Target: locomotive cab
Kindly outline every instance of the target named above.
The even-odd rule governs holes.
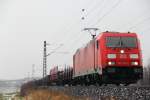
[[[104,81],[120,83],[133,83],[142,78],[143,74],[143,70],[142,59],[141,50],[140,46],[139,41],[136,34],[134,33],[118,33],[106,32],[108,33],[104,33],[102,37],[101,37],[104,42],[103,45],[104,46],[102,50],[101,51],[103,69]]]

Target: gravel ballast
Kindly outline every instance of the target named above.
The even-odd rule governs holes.
[[[106,100],[150,100],[150,87],[148,86],[73,86],[67,87],[69,86],[64,87],[56,86],[50,86],[49,89],[57,91],[62,91],[71,95],[76,96],[83,96],[91,98],[93,100],[105,100],[105,98],[110,98]]]

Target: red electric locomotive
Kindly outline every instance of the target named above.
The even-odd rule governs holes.
[[[83,83],[92,84],[96,83],[103,84],[101,83],[127,84],[134,83],[141,79],[143,75],[143,71],[142,58],[140,43],[136,33],[130,33],[108,32],[108,31],[100,34],[94,39],[89,42],[86,46],[77,50],[73,57],[73,67],[74,71],[73,73],[73,77],[76,83]]]

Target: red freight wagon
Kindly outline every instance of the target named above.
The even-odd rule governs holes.
[[[129,33],[109,32],[103,32],[95,38],[89,42],[86,46],[81,48],[77,50],[73,57],[73,62],[74,74],[73,76],[76,81],[77,82],[81,82],[88,83],[92,82],[101,84],[102,82],[109,83],[117,83],[115,84],[121,83],[130,84],[128,83],[133,83],[142,78],[143,72],[142,58],[141,51],[140,43],[136,33]]]
[[[62,76],[63,78],[62,77],[63,83],[64,84],[68,84],[66,83],[70,84],[70,81],[72,81],[73,72],[73,68],[70,66],[68,66],[64,68]]]
[[[73,68],[70,66],[66,66],[65,64],[64,69],[60,69],[59,66],[57,66],[51,69],[50,72],[50,78],[51,84],[52,84],[55,85],[53,84],[57,85],[70,84],[71,82],[69,81],[72,81],[73,72]]]
[[[55,66],[54,68],[50,70],[50,80],[53,81],[57,81],[58,77],[58,66]]]

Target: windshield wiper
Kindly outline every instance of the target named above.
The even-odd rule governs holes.
[[[123,41],[123,37],[120,42],[120,47],[127,47],[125,43]]]

